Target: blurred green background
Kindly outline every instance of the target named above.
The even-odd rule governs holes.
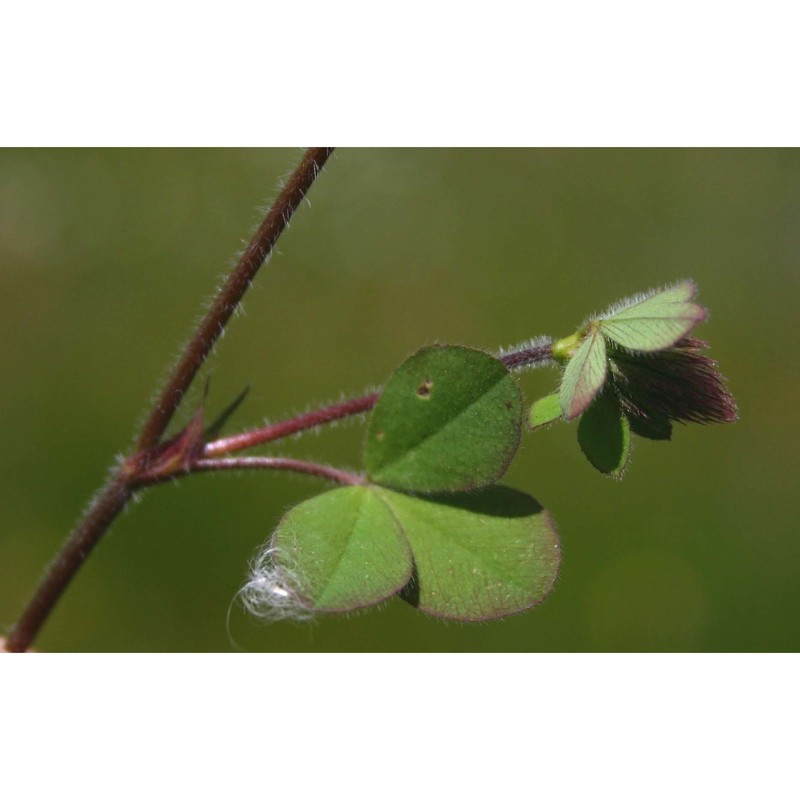
[[[292,224],[204,372],[212,376],[209,411],[214,414],[247,384],[253,388],[229,431],[277,419],[383,382],[405,356],[436,340],[494,349],[540,334],[569,335],[585,316],[630,293],[686,277],[695,278],[713,315],[697,332],[710,342],[741,408],[735,426],[679,426],[671,444],[637,440],[630,470],[619,484],[594,472],[577,447],[574,424],[527,435],[505,482],[531,493],[556,516],[565,555],[557,587],[542,606],[500,622],[466,625],[429,619],[398,599],[366,612],[311,624],[257,624],[231,605],[253,554],[288,507],[324,487],[308,478],[279,474],[200,476],[146,493],[116,524],[80,572],[37,641],[41,650],[128,651],[632,651],[800,650],[800,528],[792,492],[797,492],[798,288],[800,281],[800,151],[790,150],[341,150],[337,151]],[[9,627],[116,455],[125,452],[161,378],[272,194],[299,159],[301,150],[7,150],[0,152],[0,396],[3,451],[0,466],[0,626]],[[353,424],[277,444],[271,450],[358,468],[362,425]],[[529,401],[553,389],[558,373],[541,369],[520,378]]]

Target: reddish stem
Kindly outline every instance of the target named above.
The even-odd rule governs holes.
[[[201,472],[257,469],[286,470],[299,472],[347,485],[360,485],[364,483],[364,479],[361,475],[322,464],[289,458],[277,457],[239,457],[235,458],[201,459],[192,464],[190,473]]]
[[[222,333],[256,274],[271,253],[274,246],[332,152],[333,148],[310,148],[287,183],[224,284],[172,372],[171,376],[142,428],[137,445],[137,451],[147,450],[157,444],[178,407],[186,391]]]
[[[552,360],[552,343],[546,340],[545,342],[534,346],[523,347],[518,350],[506,353],[499,358],[506,366],[510,370],[522,369],[546,363]]]
[[[68,585],[71,579],[116,517],[124,508],[131,495],[125,476],[118,474],[97,496],[77,528],[73,532],[57,558],[51,565],[28,606],[8,635],[6,646],[7,652],[23,652],[29,649],[35,637]]]
[[[287,437],[326,423],[371,410],[378,401],[380,394],[376,392],[371,394],[312,411],[284,421],[210,442],[205,446],[204,455],[208,457],[228,454],[246,449],[268,442]]]

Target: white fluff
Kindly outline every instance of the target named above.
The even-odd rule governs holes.
[[[239,591],[238,595],[246,611],[252,615],[267,622],[286,620],[306,622],[314,617],[313,611],[302,604],[299,598],[302,594],[301,581],[296,571],[287,566],[280,566],[276,563],[277,549],[268,545],[262,548],[250,565],[249,579]],[[281,563],[286,564],[285,554],[281,553]]]

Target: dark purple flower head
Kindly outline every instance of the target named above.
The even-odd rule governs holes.
[[[669,421],[706,423],[715,422],[731,422],[737,419],[737,406],[715,361],[700,352],[708,347],[707,343],[692,337],[684,337],[670,347],[653,353],[635,353],[616,347],[608,351],[611,383],[623,410],[634,428],[638,425],[650,430],[651,438],[669,438]],[[664,435],[654,435],[660,430]]]

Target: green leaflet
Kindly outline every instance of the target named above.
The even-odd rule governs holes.
[[[404,362],[390,378],[372,414],[366,438],[365,463],[367,473],[373,482],[394,488],[420,492],[457,491],[476,488],[495,482],[504,474],[519,445],[522,405],[519,389],[503,363],[487,353],[460,346],[436,346],[423,349]]]
[[[353,486],[334,489],[303,502],[289,511],[280,522],[271,542],[275,563],[285,575],[288,586],[302,605],[320,611],[346,611],[375,604],[394,594],[407,583],[411,575],[412,563],[407,540],[387,507],[370,487]]]
[[[697,291],[696,285],[691,281],[684,281],[626,306],[604,318],[599,323],[604,336],[622,346],[634,351],[653,352],[670,347],[686,335],[707,316],[706,310],[692,301]]]
[[[493,619],[522,611],[542,601],[552,588],[560,564],[560,545],[552,518],[532,497],[508,487],[492,486],[480,491],[428,498],[410,496],[384,489],[377,490],[402,527],[411,545],[415,570],[414,580],[403,592],[403,597],[423,611],[435,616],[465,621]]]
[[[597,326],[592,326],[584,339],[568,362],[562,378],[559,395],[563,415],[566,420],[571,420],[583,413],[603,386],[606,378],[607,366],[605,344]]]
[[[631,444],[630,427],[627,417],[621,412],[617,399],[611,391],[603,391],[581,417],[578,427],[578,438],[580,446],[590,463],[601,472],[615,478],[621,478],[629,459]]]
[[[532,430],[549,424],[561,418],[562,412],[559,396],[558,394],[552,394],[535,401],[531,406],[529,414],[529,424]]]

